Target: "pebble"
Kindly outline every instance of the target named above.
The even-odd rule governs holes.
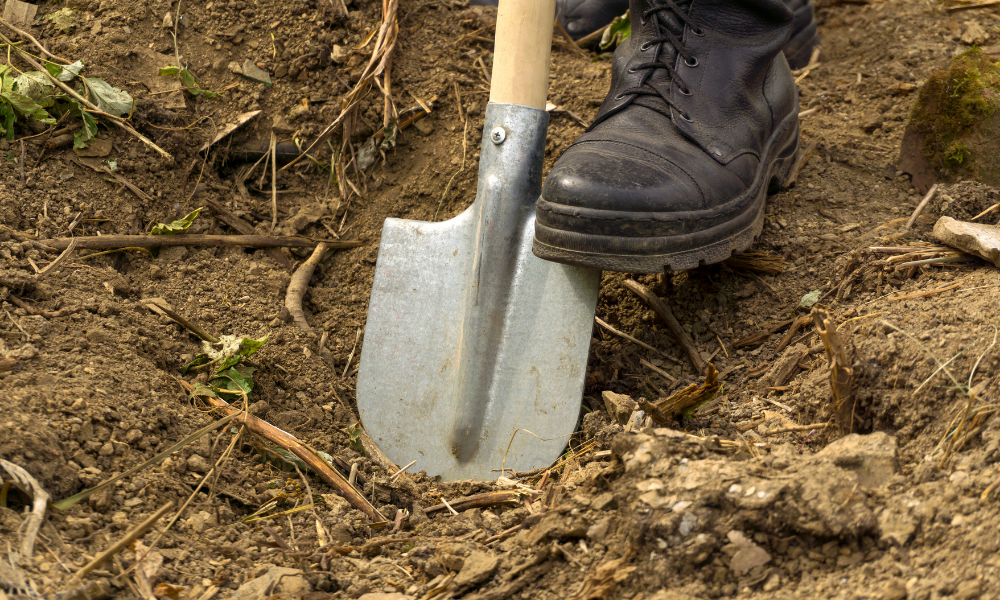
[[[201,473],[207,473],[211,468],[211,466],[207,460],[199,455],[194,454],[186,460],[188,469],[194,472]]]

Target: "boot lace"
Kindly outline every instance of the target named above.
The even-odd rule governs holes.
[[[674,0],[662,0],[663,3],[654,5],[642,12],[640,16],[643,25],[652,17],[657,26],[660,35],[641,44],[640,50],[644,52],[655,46],[659,46],[652,60],[633,66],[628,71],[632,73],[645,71],[640,85],[622,91],[617,98],[622,99],[628,96],[658,96],[669,106],[677,110],[682,118],[689,122],[693,119],[679,107],[673,104],[663,88],[658,89],[649,82],[650,77],[657,69],[666,71],[670,79],[678,83],[680,93],[687,96],[692,94],[672,64],[663,61],[665,52],[662,44],[669,44],[689,68],[698,67],[698,60],[682,43],[680,36],[669,28],[660,17],[661,13],[671,14],[677,18],[682,34],[684,25],[689,26],[695,35],[703,35],[704,31],[695,22]]]

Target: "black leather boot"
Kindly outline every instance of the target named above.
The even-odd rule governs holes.
[[[792,32],[789,40],[785,46],[783,51],[791,69],[799,69],[806,66],[815,47],[820,44],[820,38],[815,17],[813,0],[784,0],[786,4],[794,13]]]
[[[781,185],[791,168],[798,148],[798,95],[788,64],[781,52],[792,28],[792,13],[782,0],[631,0],[632,34],[614,53],[611,88],[593,125],[563,154],[547,177],[538,204],[533,252],[540,258],[606,270],[637,272],[686,269],[723,260],[747,248],[762,229],[766,195],[772,180]]]

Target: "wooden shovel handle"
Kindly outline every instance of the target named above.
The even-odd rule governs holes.
[[[547,94],[552,35],[555,12],[555,0],[499,0],[490,98],[490,102],[518,104],[544,110]]]

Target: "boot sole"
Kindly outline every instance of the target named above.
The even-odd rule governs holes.
[[[610,271],[633,273],[657,273],[665,270],[680,271],[720,262],[749,248],[763,229],[766,198],[770,187],[776,191],[783,188],[793,167],[798,150],[799,130],[797,113],[793,113],[786,117],[772,135],[764,152],[764,158],[753,183],[743,197],[753,197],[745,211],[729,221],[699,232],[655,238],[618,237],[587,234],[550,228],[536,221],[532,252],[540,258],[556,262]],[[642,246],[644,251],[637,252],[635,246]]]

